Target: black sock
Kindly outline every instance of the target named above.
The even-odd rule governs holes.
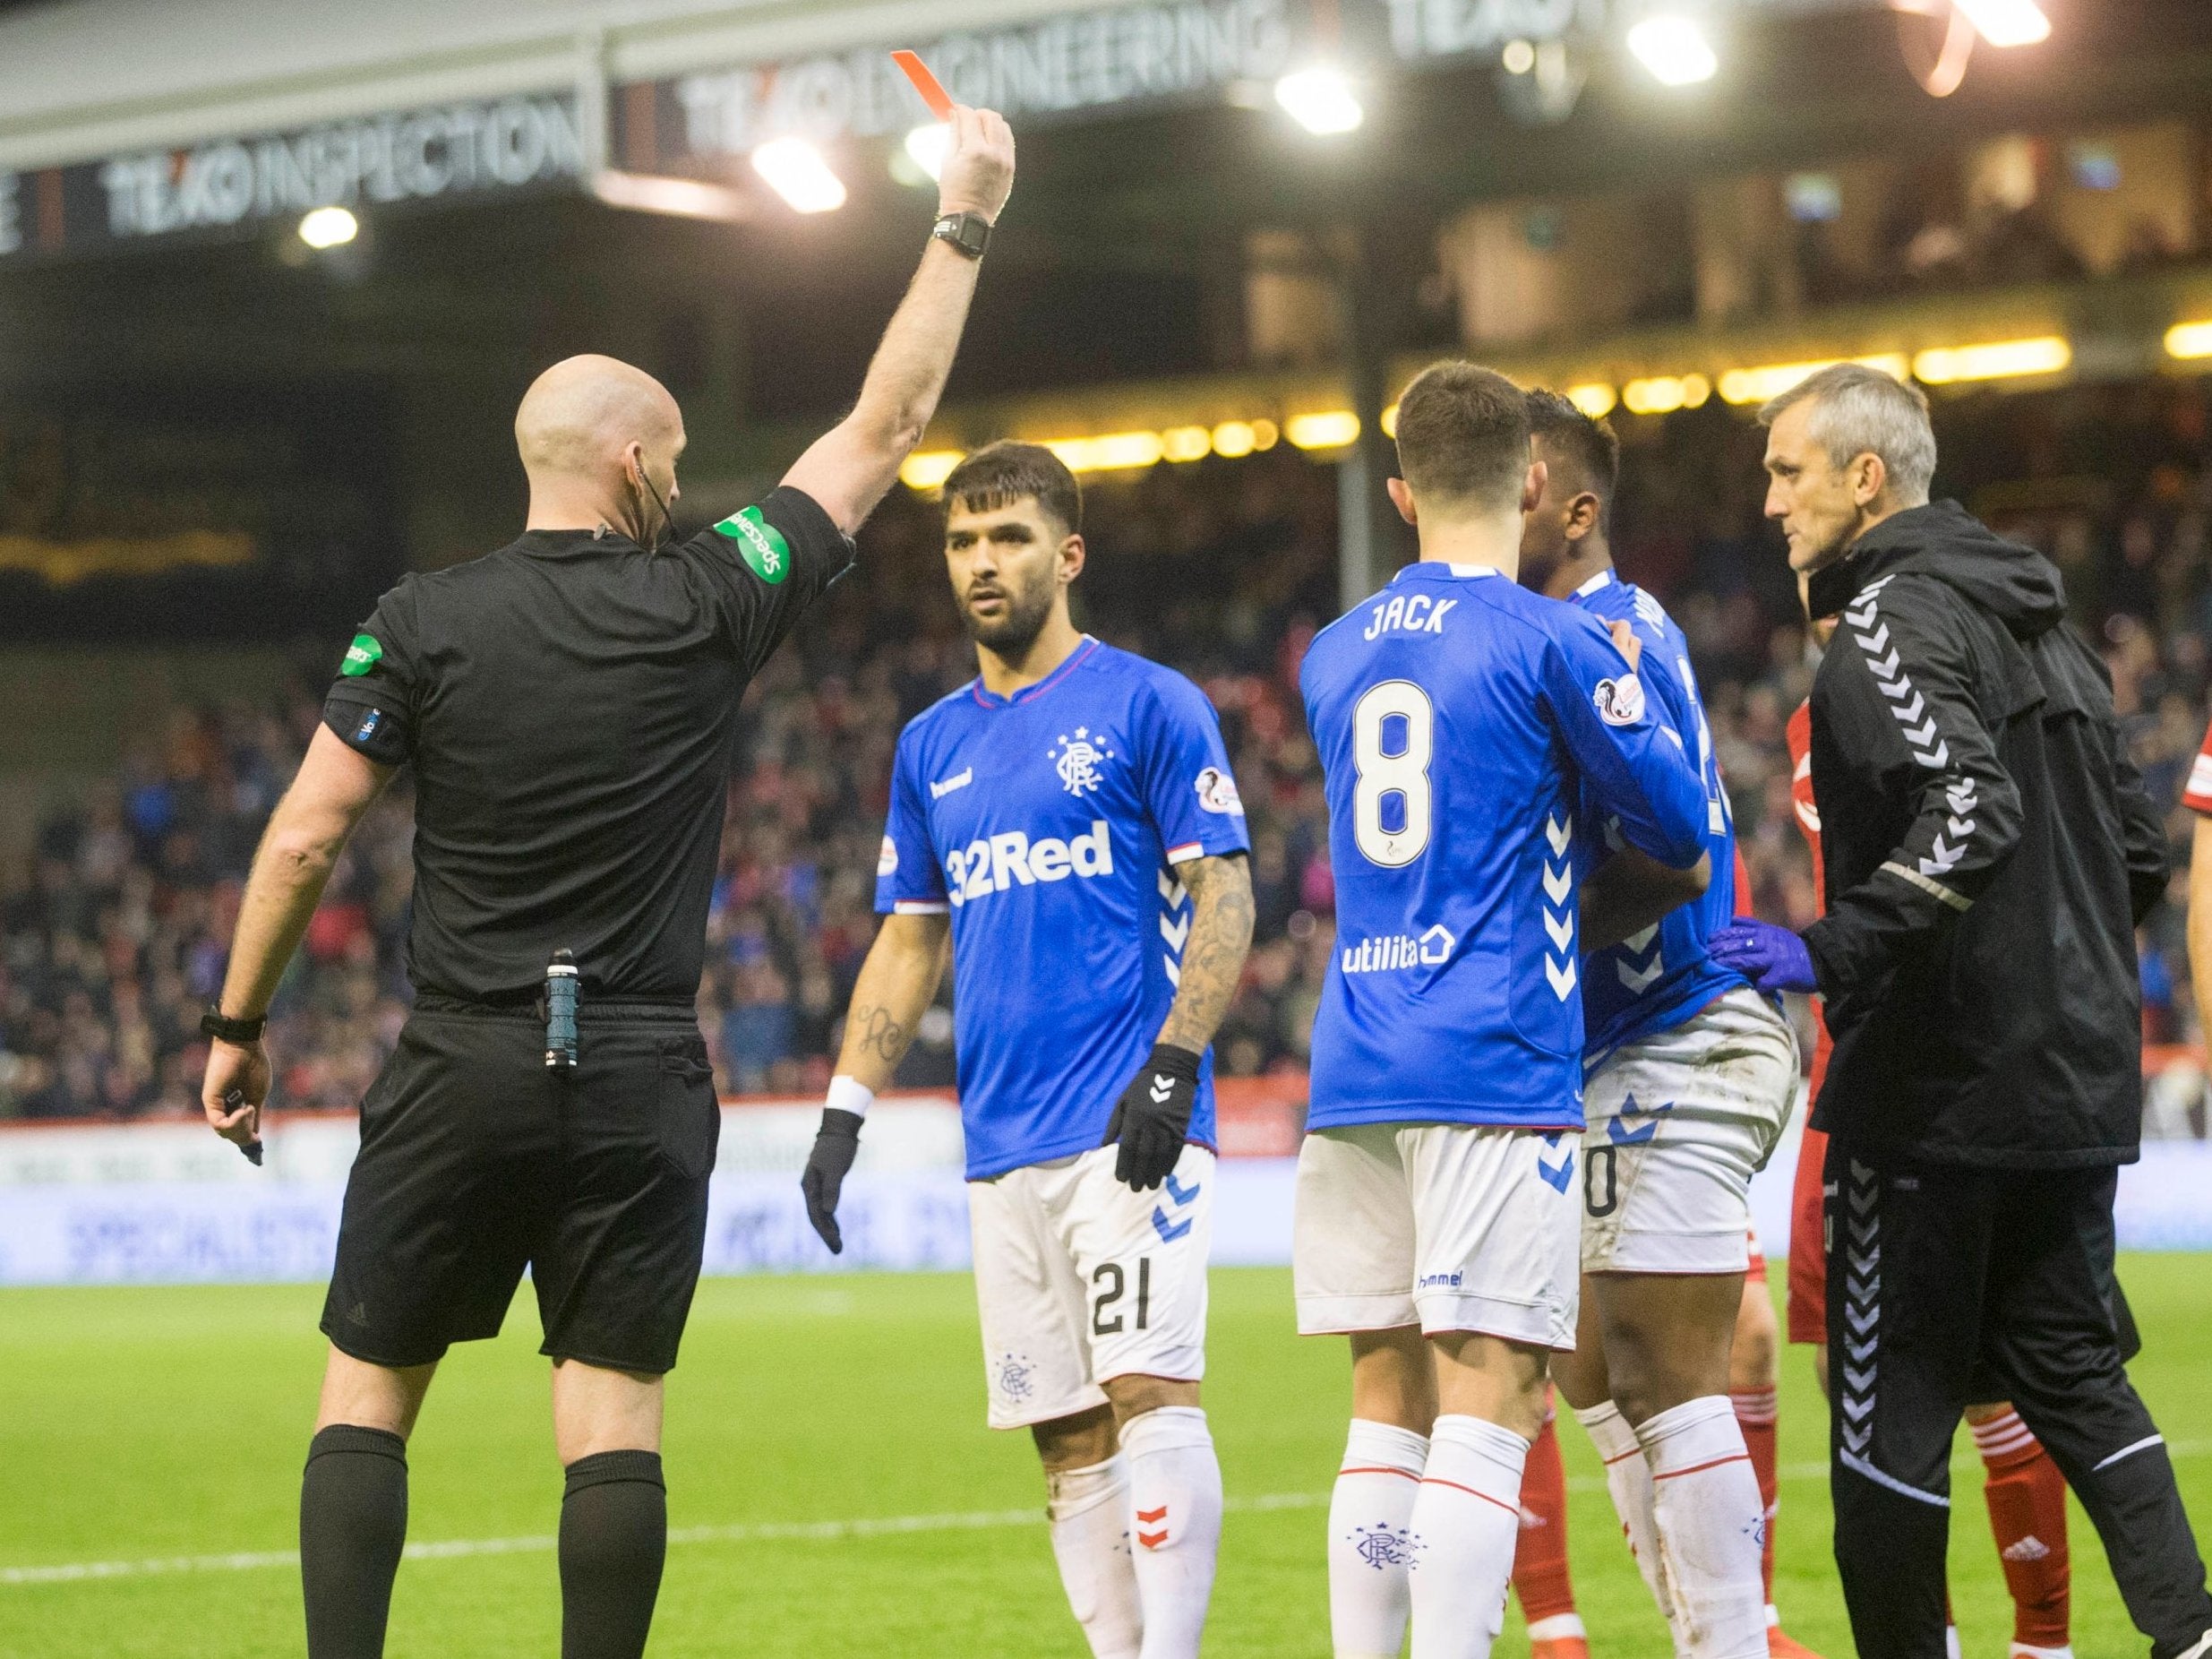
[[[382,1659],[391,1592],[406,1535],[408,1498],[405,1441],[384,1430],[332,1424],[313,1436],[303,1481],[300,1512],[300,1555],[310,1659]]]
[[[563,1603],[562,1659],[636,1659],[643,1653],[662,1575],[667,1535],[665,1492],[659,1454],[639,1450],[618,1450],[590,1455],[568,1466],[559,1536],[559,1561]]]

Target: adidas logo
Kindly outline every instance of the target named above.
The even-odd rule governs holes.
[[[2002,1550],[2002,1558],[2008,1562],[2024,1563],[2045,1560],[2053,1553],[2051,1548],[2030,1534]]]

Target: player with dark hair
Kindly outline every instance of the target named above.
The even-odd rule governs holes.
[[[844,1244],[836,1212],[869,1105],[891,1080],[951,960],[976,1280],[991,1427],[1030,1429],[1046,1474],[1050,1538],[1070,1604],[1097,1659],[1196,1659],[1210,1602],[1222,1516],[1221,1474],[1200,1398],[1214,1167],[1211,1041],[1239,986],[1254,918],[1244,814],[1213,707],[1188,679],[1077,632],[1067,597],[1087,559],[1076,479],[1047,449],[1000,443],[970,455],[945,480],[947,563],[960,615],[977,647],[979,677],[913,719],[899,738],[877,895],[885,921],[860,975],[804,1187],[812,1222],[833,1252]]]
[[[1705,847],[1710,879],[1702,891],[1649,856],[1625,847],[1583,887],[1584,943],[1618,936],[1621,943],[1589,952],[1582,971],[1589,1120],[1583,1158],[1582,1324],[1575,1352],[1556,1362],[1557,1383],[1606,1460],[1608,1487],[1639,1565],[1674,1632],[1677,1653],[1699,1659],[1739,1659],[1805,1651],[1779,1633],[1763,1583],[1763,1539],[1773,1475],[1755,1469],[1731,1386],[1731,1355],[1747,1302],[1764,1343],[1766,1395],[1754,1402],[1754,1431],[1770,1426],[1774,1316],[1762,1289],[1748,1282],[1749,1183],[1780,1137],[1797,1087],[1796,1039],[1778,1007],[1708,955],[1707,938],[1736,916],[1735,835],[1685,639],[1655,597],[1618,578],[1605,527],[1618,461],[1613,433],[1553,392],[1529,399],[1537,455],[1548,463],[1546,490],[1523,529],[1522,581],[1537,591],[1634,630],[1643,644],[1642,676],[1670,735],[1698,766],[1706,797]]]
[[[1314,1033],[1308,1131],[1301,1148],[1293,1230],[1299,1328],[1351,1337],[1353,1416],[1330,1511],[1328,1552],[1334,1650],[1340,1659],[1398,1654],[1410,1615],[1413,1659],[1481,1659],[1499,1629],[1517,1534],[1524,1463],[1543,1421],[1547,1362],[1575,1342],[1583,1023],[1577,933],[1603,922],[1576,913],[1576,872],[1609,819],[1624,845],[1671,872],[1703,864],[1710,803],[1692,761],[1657,715],[1636,673],[1634,637],[1517,586],[1523,516],[1544,494],[1546,467],[1532,461],[1526,397],[1496,373],[1459,362],[1427,370],[1400,400],[1392,500],[1419,534],[1421,556],[1377,596],[1316,636],[1300,674],[1309,726],[1324,764],[1339,917],[1333,961]]]
[[[699,1272],[719,1111],[694,1006],[741,697],[752,675],[853,557],[850,537],[895,479],[942,393],[977,281],[977,253],[1012,185],[1013,139],[996,114],[962,108],[940,178],[941,219],[847,418],[811,445],[765,500],[692,537],[669,539],[684,424],[673,398],[644,372],[599,356],[557,363],[529,387],[515,422],[529,494],[527,533],[492,555],[404,581],[383,598],[347,653],[299,774],[275,812],[246,885],[219,1004],[203,1024],[212,1043],[202,1101],[215,1130],[254,1151],[271,1070],[261,1035],[270,999],[352,830],[399,765],[413,763],[416,790],[410,974],[417,995],[395,1053],[365,1096],[322,1327],[331,1345],[300,1497],[300,1552],[310,1659],[372,1659],[381,1653],[407,1524],[407,1439],[449,1345],[496,1336],[527,1267],[532,1276],[551,1362],[555,1448],[566,1472],[558,1540],[564,1659],[634,1659],[646,1646],[668,1536],[660,1447],[664,1396]]]
[[[1545,493],[1524,523],[1520,578],[1525,587],[1634,627],[1646,646],[1642,675],[1707,781],[1711,882],[1701,896],[1640,855],[1624,854],[1584,890],[1585,922],[1624,902],[1642,902],[1665,918],[1582,964],[1592,1126],[1584,1158],[1586,1251],[1582,1341],[1554,1368],[1607,1461],[1608,1483],[1636,1558],[1685,1654],[1754,1651],[1796,1656],[1808,1652],[1781,1631],[1772,1596],[1777,1323],[1749,1221],[1747,1183],[1780,1133],[1796,1087],[1796,1053],[1779,1014],[1705,957],[1704,937],[1737,910],[1736,843],[1685,640],[1652,596],[1617,577],[1608,535],[1620,452],[1615,432],[1555,392],[1528,394],[1537,456],[1548,467]],[[1578,1655],[1582,1631],[1565,1581],[1563,1473],[1523,1501],[1559,1543],[1539,1549],[1546,1529],[1528,1529],[1515,1578],[1537,1641],[1558,1659]],[[1685,1615],[1681,1602],[1710,1592],[1696,1578],[1699,1554],[1666,1536],[1684,1511],[1756,1535],[1736,1458],[1748,1456],[1764,1543],[1734,1560],[1728,1619]],[[1639,1438],[1642,1422],[1688,1410],[1713,1438],[1672,1461],[1724,1460],[1701,1476],[1671,1478],[1664,1431]],[[1766,1058],[1754,1087],[1722,1075],[1747,1070],[1755,1053]],[[1639,1376],[1659,1353],[1682,1374]],[[1558,1471],[1557,1449],[1539,1445],[1539,1468]],[[1746,1599],[1753,1562],[1761,1580],[1756,1610]],[[1729,1446],[1721,1405],[1734,1416],[1739,1439]],[[1718,1051],[1736,1055],[1728,1069],[1704,1062]],[[1590,1253],[1616,1227],[1610,1253]],[[1732,1306],[1723,1292],[1741,1275]]]

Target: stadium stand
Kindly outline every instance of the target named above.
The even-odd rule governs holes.
[[[112,779],[47,818],[30,852],[0,874],[0,1117],[72,1118],[188,1114],[202,1062],[194,1021],[216,984],[253,841],[317,718],[320,687],[304,680],[277,704],[179,707]],[[893,741],[904,719],[972,676],[973,658],[946,600],[932,506],[900,492],[868,527],[861,566],[752,687],[732,799],[699,1005],[722,1087],[728,1092],[811,1092],[825,1084],[849,986],[873,933],[873,873]],[[1086,479],[1093,565],[1080,589],[1085,626],[1192,673],[1216,702],[1252,817],[1258,931],[1243,991],[1218,1044],[1225,1073],[1299,1072],[1333,933],[1319,772],[1298,709],[1296,669],[1313,629],[1334,613],[1336,500],[1330,469],[1285,447],[1258,456]],[[1951,400],[1938,408],[1950,491],[2062,565],[2078,623],[2100,640],[2138,757],[2156,798],[2173,802],[2203,734],[2212,662],[2212,381],[2182,380]],[[1762,915],[1802,924],[1813,914],[1809,871],[1790,813],[1783,726],[1810,673],[1793,592],[1760,519],[1759,432],[1718,403],[1667,417],[1622,420],[1627,453],[1617,540],[1624,569],[1666,597],[1693,642]],[[351,848],[275,1009],[272,1039],[286,1105],[349,1107],[374,1075],[404,1017],[409,804],[404,776]],[[2178,904],[2155,917],[2143,940],[2147,1041],[2196,1042]],[[926,1021],[904,1082],[951,1080],[950,1020]],[[2191,1098],[2162,1118],[2166,1133],[2206,1133],[2202,1105]],[[2172,829],[2182,851],[2190,828],[2177,804]]]

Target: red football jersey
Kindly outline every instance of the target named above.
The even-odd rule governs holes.
[[[2204,744],[2191,770],[2182,796],[2183,804],[2197,812],[2212,816],[2212,730],[2208,730]]]
[[[1808,1126],[1804,1130],[1794,1186],[1788,1308],[1788,1335],[1793,1344],[1825,1343],[1825,1258],[1822,1210],[1822,1173],[1828,1136]],[[1793,765],[1791,793],[1795,812],[1811,852],[1816,907],[1825,911],[1825,892],[1820,818],[1813,790],[1810,762],[1811,719],[1809,701],[1798,707],[1787,724],[1787,739]],[[1831,1046],[1818,998],[1811,1004],[1816,1030],[1816,1044],[1807,1099],[1809,1108],[1822,1085]]]

